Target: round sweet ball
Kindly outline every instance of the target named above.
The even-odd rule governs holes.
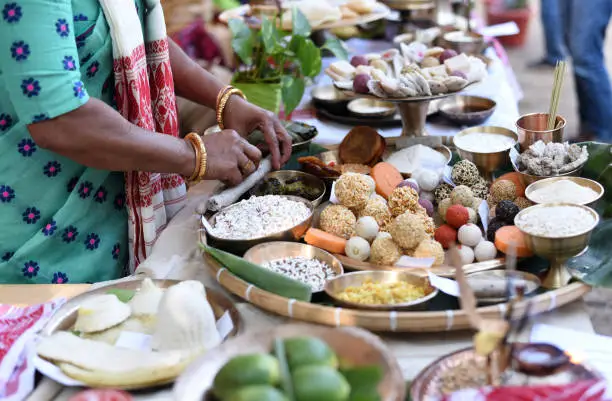
[[[409,187],[411,188],[419,194],[420,193],[420,189],[418,184],[416,180],[411,178],[410,179],[406,179],[400,182],[397,187],[399,188],[404,187]]]
[[[428,191],[433,191],[438,185],[440,181],[440,175],[436,172],[430,169],[419,169],[417,173],[415,178],[421,190]]]
[[[356,222],[356,216],[347,208],[340,205],[329,205],[321,212],[320,219],[320,223],[321,229],[326,232],[347,239],[349,239],[354,233]]]
[[[393,240],[401,247],[405,249],[413,249],[417,247],[420,242],[428,236],[426,227],[423,220],[418,215],[407,212],[397,217],[389,226],[389,232],[392,236]]]
[[[382,231],[378,233],[375,239],[383,239],[385,238],[392,239],[392,235],[387,232],[384,232]]]
[[[489,186],[485,180],[483,179],[479,179],[476,183],[470,186],[471,189],[475,197],[480,198],[486,198],[489,192]]]
[[[370,254],[370,262],[377,265],[392,266],[399,260],[402,254],[400,248],[390,236],[379,236],[372,244]]]
[[[352,173],[345,173],[336,181],[335,190],[335,194],[339,202],[344,206],[351,208],[360,208],[364,206],[374,191],[371,177],[362,174]]]
[[[473,263],[475,255],[474,256],[474,251],[468,246],[463,245],[458,247],[458,252],[461,262],[462,265],[465,265]]]
[[[356,260],[363,261],[367,260],[370,256],[370,246],[369,242],[365,239],[357,236],[350,238],[347,242],[345,246],[345,252],[348,257]]]
[[[451,205],[446,212],[445,219],[448,224],[457,229],[468,223],[469,219],[469,213],[466,207],[459,205]]]
[[[415,250],[413,256],[417,258],[428,258],[432,257],[435,259],[434,264],[436,266],[444,264],[444,251],[442,245],[438,242],[432,239],[428,238],[420,242]]]
[[[448,249],[453,242],[454,244],[457,240],[457,232],[454,228],[446,224],[444,224],[437,228],[434,234],[434,239],[441,244],[443,248]]]
[[[474,224],[468,223],[459,228],[458,233],[458,239],[461,244],[466,246],[473,247],[477,245],[482,241],[482,233],[479,227]]]
[[[507,225],[505,222],[494,218],[489,223],[487,230],[487,238],[490,242],[495,240],[495,233],[501,228]]]
[[[435,198],[433,192],[427,191],[422,191],[418,194],[421,199],[425,199],[429,201],[433,204],[435,200]]]
[[[517,197],[517,193],[516,186],[512,181],[508,180],[498,180],[491,185],[490,192],[493,203],[498,203],[504,200],[514,201]]]
[[[370,242],[374,240],[379,231],[379,227],[377,222],[375,218],[371,216],[361,216],[357,221],[355,228],[355,232],[357,236],[362,238]]]
[[[433,217],[434,212],[434,208],[432,203],[428,200],[423,198],[420,198],[418,202],[420,206],[422,206],[425,210],[426,211],[428,216],[431,217]]]
[[[461,160],[454,165],[451,172],[451,178],[455,185],[463,185],[470,186],[475,184],[480,178],[478,169],[475,164],[467,160]]]
[[[453,204],[460,204],[467,207],[471,207],[474,201],[474,196],[472,190],[467,186],[463,185],[459,185],[454,188],[451,193],[450,197]]]
[[[533,203],[526,198],[524,197],[517,197],[514,201],[514,203],[518,206],[520,210],[522,210],[528,207],[533,206]]]
[[[474,249],[474,254],[475,258],[478,262],[482,262],[492,260],[497,256],[497,250],[495,246],[492,242],[488,241],[481,241]]]
[[[439,204],[442,200],[449,198],[453,189],[453,188],[450,184],[446,183],[442,183],[434,190],[434,194],[435,202]]]
[[[509,224],[513,224],[514,219],[520,210],[516,204],[511,201],[505,200],[501,200],[495,207],[495,216],[496,218],[505,222]]]
[[[469,223],[476,224],[478,223],[478,216],[477,212],[473,209],[471,208],[467,208],[469,216]]]
[[[438,213],[442,218],[445,222],[446,220],[446,214],[448,210],[452,205],[452,202],[450,198],[446,198],[438,202]]]

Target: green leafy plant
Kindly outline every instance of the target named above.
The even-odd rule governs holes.
[[[280,84],[282,104],[286,115],[290,114],[299,104],[304,94],[307,83],[321,72],[322,64],[321,50],[326,49],[339,58],[348,59],[348,54],[342,42],[335,38],[330,39],[319,49],[310,38],[311,27],[306,17],[298,8],[292,8],[292,32],[286,32],[279,29],[280,23],[280,11],[276,18],[263,18],[260,30],[251,29],[242,19],[234,19],[229,21],[229,27],[232,33],[232,47],[242,64],[234,77],[234,83],[259,84]]]

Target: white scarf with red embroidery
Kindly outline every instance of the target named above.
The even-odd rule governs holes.
[[[113,47],[115,87],[115,98],[118,111],[132,123],[148,130],[177,137],[179,130],[173,79],[170,63],[168,41],[162,8],[159,0],[145,0],[144,30],[142,28],[134,2],[130,0],[100,0],[106,19],[109,24]],[[169,220],[183,207],[186,196],[186,189],[184,181],[180,175],[143,172],[129,172],[125,174],[126,182],[126,196],[129,218],[130,273],[134,271],[145,258],[150,255],[152,247]]]

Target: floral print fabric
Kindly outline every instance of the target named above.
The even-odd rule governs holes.
[[[127,219],[123,173],[91,169],[38,146],[29,133],[27,125],[55,118],[79,108],[93,96],[113,106],[112,46],[108,27],[98,0],[0,0],[0,283],[71,283],[103,281],[120,277],[127,262]]]

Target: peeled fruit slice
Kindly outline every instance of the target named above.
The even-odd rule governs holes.
[[[119,324],[128,319],[131,314],[131,310],[129,306],[118,299],[115,295],[109,294],[103,294],[90,297],[82,303],[77,312],[77,319],[75,323],[74,330],[84,333],[89,333],[103,331]]]
[[[235,391],[228,397],[223,400],[228,401],[287,401],[287,397],[276,388],[266,385],[256,385],[254,386],[249,386],[241,388]]]
[[[145,278],[143,281],[140,289],[129,302],[132,312],[135,316],[146,315],[152,315],[156,314],[161,300],[165,291],[156,286],[150,278]]]
[[[305,366],[295,370],[293,374],[294,388],[296,401],[347,401],[350,394],[350,386],[344,377],[334,368],[327,366]]]
[[[249,386],[277,386],[280,380],[280,370],[278,360],[272,356],[267,354],[247,354],[234,357],[221,368],[215,377],[213,383],[213,392],[219,399],[224,399],[239,388]]]
[[[338,365],[338,360],[335,354],[328,344],[319,338],[311,337],[297,337],[288,339],[284,341],[288,364],[292,371],[299,367],[311,365],[324,366],[328,366],[335,369]]]

